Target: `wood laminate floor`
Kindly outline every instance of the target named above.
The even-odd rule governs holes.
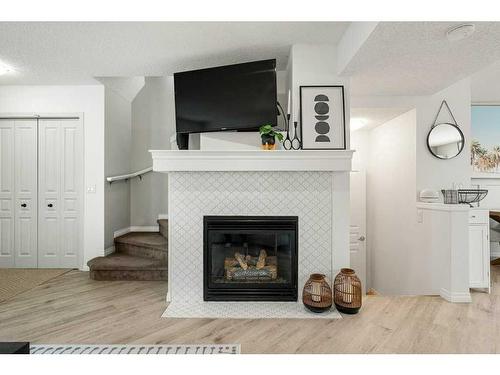
[[[160,317],[165,308],[166,283],[162,282],[110,282],[89,280],[87,272],[72,271],[0,304],[0,341],[30,341],[36,343],[118,344],[133,343],[153,344],[240,343],[244,353],[500,353],[500,266],[492,266],[493,289],[490,295],[480,292],[472,294],[472,304],[451,304],[438,297],[425,296],[405,297],[368,296],[364,300],[364,306],[358,315],[346,316],[341,320],[297,320],[275,319],[247,320],[199,319],[169,319]]]

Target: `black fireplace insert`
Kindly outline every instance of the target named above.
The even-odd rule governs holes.
[[[204,216],[204,301],[297,301],[298,249],[298,216]]]

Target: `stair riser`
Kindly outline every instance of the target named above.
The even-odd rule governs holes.
[[[155,259],[167,261],[167,251],[161,250],[130,244],[119,243],[115,243],[115,251],[119,253],[146,258],[150,258]]]
[[[162,236],[168,239],[168,226],[164,225],[160,225],[159,227],[159,231]]]
[[[107,281],[121,281],[125,280],[132,281],[167,281],[167,270],[122,270],[118,271],[110,270],[91,270],[89,274],[91,280]]]
[[[163,219],[159,220],[157,220],[157,222],[159,226],[159,231],[162,236],[168,239],[168,221]]]

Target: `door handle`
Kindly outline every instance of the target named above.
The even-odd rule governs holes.
[[[47,206],[50,208],[54,207],[53,206],[52,202],[51,204],[50,202]]]
[[[365,241],[366,237],[365,239],[365,236],[361,236],[357,239],[360,241]]]
[[[24,208],[28,206],[27,205],[26,203],[22,203],[21,206],[22,207]]]

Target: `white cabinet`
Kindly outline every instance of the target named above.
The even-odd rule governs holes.
[[[78,267],[82,246],[82,230],[83,148],[83,129],[80,119],[24,119],[6,118],[0,120],[0,267],[10,267],[25,268],[38,267],[67,268]]]
[[[489,232],[489,212],[485,210],[471,210],[469,216],[469,279],[471,288],[490,288],[490,255]]]

